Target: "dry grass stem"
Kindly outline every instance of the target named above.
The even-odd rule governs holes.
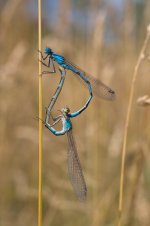
[[[122,151],[121,168],[120,182],[119,199],[119,204],[118,209],[119,213],[118,226],[121,226],[121,221],[123,205],[123,195],[124,189],[123,191],[124,181],[125,163],[126,152],[127,140],[128,131],[130,118],[131,114],[131,112],[133,101],[134,94],[135,88],[135,84],[139,69],[142,62],[144,58],[145,51],[147,47],[149,41],[150,35],[150,26],[148,26],[147,30],[147,34],[142,48],[136,64],[135,66],[133,75],[130,90],[129,95],[129,99],[127,109],[127,113],[125,123],[123,141]]]
[[[150,97],[148,95],[144,95],[144,96],[138,98],[137,100],[137,104],[140,106],[145,106],[143,107],[147,106],[150,106]]]
[[[131,182],[131,186],[129,194],[129,201],[127,214],[126,221],[126,225],[133,225],[134,223],[135,214],[136,204],[137,196],[139,191],[139,187],[143,170],[144,160],[144,155],[143,151],[144,147],[138,143],[138,144],[135,148],[134,153],[132,166],[130,168],[128,177],[130,177]]]
[[[42,119],[42,66],[40,61],[41,59],[41,55],[39,52],[39,68],[38,66],[39,71],[39,167],[38,176],[39,180],[38,189],[38,226],[42,226],[42,121],[40,119]],[[38,0],[38,48],[41,52],[42,46],[42,31],[41,14],[41,0]]]

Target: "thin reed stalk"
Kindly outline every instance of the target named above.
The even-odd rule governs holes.
[[[118,226],[121,226],[121,222],[123,206],[123,195],[124,189],[123,191],[124,182],[125,164],[126,151],[127,141],[128,132],[129,124],[131,113],[132,106],[133,102],[133,100],[135,89],[135,84],[140,66],[145,56],[145,51],[147,47],[148,41],[149,43],[150,33],[150,24],[147,29],[147,34],[144,42],[140,53],[136,64],[135,66],[133,75],[130,89],[129,98],[127,109],[127,113],[125,123],[123,140],[122,153],[121,166],[120,183],[119,197],[118,214],[119,212]]]
[[[42,117],[42,66],[40,60],[38,65],[39,79],[39,157],[38,162],[39,160],[38,177],[38,226],[42,226],[42,121],[40,120]],[[42,35],[42,31],[41,14],[41,0],[38,0],[38,48],[40,52],[42,48],[42,39],[41,41]],[[39,51],[39,58],[41,61],[41,55]]]

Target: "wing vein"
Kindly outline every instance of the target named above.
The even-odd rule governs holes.
[[[77,152],[77,150],[74,138],[73,137],[72,130],[71,130],[67,132],[68,144],[69,144],[68,149],[68,172],[70,180],[72,184],[74,190],[77,196],[80,201],[84,201],[86,199],[86,195],[87,191],[85,180],[83,174],[82,169],[79,158]]]
[[[92,86],[93,93],[97,96],[102,98],[106,100],[114,100],[115,98],[115,92],[110,88],[98,79],[97,79],[89,74],[85,72],[79,67],[74,64],[70,61],[66,59],[65,60],[66,64],[67,64],[71,67],[75,69],[80,73],[83,73],[81,74],[88,78]],[[78,76],[75,77],[80,78],[80,82],[81,80],[82,79]],[[83,84],[87,85],[85,83],[85,82]],[[76,74],[75,71],[74,74]]]

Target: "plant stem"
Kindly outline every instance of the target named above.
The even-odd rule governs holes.
[[[38,226],[42,226],[42,121],[40,119],[42,119],[42,66],[40,61],[39,61],[38,68],[39,78],[39,157],[38,164],[39,162],[38,169]],[[42,28],[41,30],[41,0],[38,0],[38,48],[41,52],[42,46],[41,37],[42,37],[41,33]],[[41,60],[41,55],[39,51],[39,60],[40,60]]]
[[[127,113],[125,123],[123,140],[122,153],[121,166],[120,183],[119,198],[119,202],[118,209],[119,215],[118,226],[121,226],[121,221],[123,205],[123,195],[124,189],[123,191],[124,186],[124,182],[125,164],[126,152],[127,140],[129,124],[131,113],[135,88],[135,84],[137,77],[139,68],[141,64],[143,59],[144,59],[144,55],[150,36],[150,32],[148,29],[147,31],[147,35],[146,37],[140,53],[136,64],[135,66],[133,75],[130,89],[129,98],[127,109]]]

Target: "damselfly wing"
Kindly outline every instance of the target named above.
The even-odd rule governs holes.
[[[85,180],[83,174],[82,169],[78,155],[77,150],[76,144],[72,133],[72,130],[70,130],[67,132],[68,144],[68,172],[70,180],[72,184],[74,190],[77,196],[80,201],[84,201],[86,198],[87,190]]]
[[[116,96],[114,91],[106,85],[103,83],[98,79],[97,79],[89,74],[85,72],[80,68],[74,64],[70,61],[65,58],[65,60],[66,64],[67,64],[74,68],[78,71],[80,72],[78,73],[82,73],[84,77],[87,77],[91,84],[93,92],[95,95],[106,100],[114,100]],[[79,79],[82,81],[84,80]],[[77,76],[78,78],[80,77],[78,76]],[[84,85],[86,84],[84,83],[83,83]]]

